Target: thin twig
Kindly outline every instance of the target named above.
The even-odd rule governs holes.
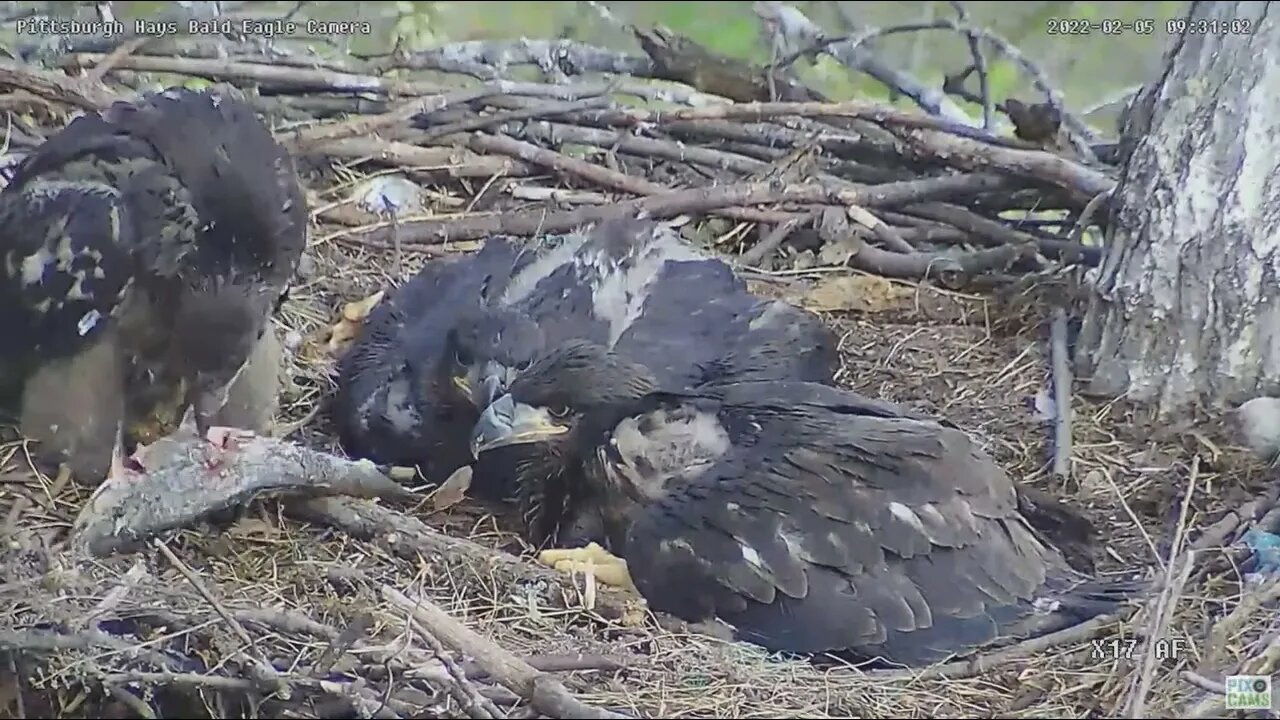
[[[1162,590],[1148,619],[1148,627],[1145,640],[1145,652],[1137,685],[1129,700],[1126,717],[1145,717],[1146,700],[1154,681],[1155,669],[1160,659],[1161,638],[1167,638],[1170,623],[1194,564],[1194,549],[1183,553],[1183,549],[1187,536],[1187,525],[1191,500],[1195,493],[1199,472],[1199,454],[1193,459],[1180,512],[1178,524],[1166,569]]]
[[[102,599],[92,610],[81,618],[78,623],[72,625],[72,630],[78,630],[88,627],[97,619],[105,616],[116,608],[147,573],[145,562],[138,558],[117,584]]]
[[[169,548],[163,540],[156,538],[151,542],[192,586],[228,626],[247,648],[256,648],[254,641],[244,628],[210,592],[198,576],[179,558]],[[281,691],[285,687],[284,682],[269,662],[253,656],[247,656],[250,661],[258,670],[264,679],[274,680]]]
[[[1054,404],[1053,460],[1052,471],[1059,478],[1066,479],[1070,477],[1072,452],[1072,374],[1068,357],[1067,318],[1065,309],[1055,304],[1050,310],[1050,331],[1051,361]]]
[[[281,137],[282,141],[289,142],[299,149],[329,140],[366,135],[385,127],[406,123],[416,115],[440,110],[455,105],[467,103],[500,91],[500,87],[495,85],[476,89],[416,98],[403,102],[380,115],[349,118],[338,122],[319,125],[285,134]]]
[[[123,42],[85,75],[86,80],[90,82],[101,82],[108,72],[125,58],[144,46],[155,38],[149,36],[139,36]]]
[[[409,617],[407,624],[417,635],[425,641],[453,681],[449,689],[469,717],[485,720],[500,717],[501,714],[491,701],[480,695],[467,675],[458,665],[435,636],[417,620]]]
[[[394,588],[384,585],[381,590],[383,598],[400,609],[410,613],[434,635],[455,650],[472,656],[489,671],[494,678],[529,701],[533,707],[549,717],[602,718],[612,720],[621,720],[629,716],[585,705],[572,696],[554,677],[537,670],[492,642],[476,633],[425,599],[412,600]]]
[[[978,35],[971,30],[967,10],[960,0],[951,0],[950,4],[956,13],[958,21],[965,27],[964,33],[971,53],[974,69],[978,76],[980,98],[983,110],[983,129],[990,131],[994,129],[994,112],[993,101],[990,91],[986,57],[981,47],[981,42]]]

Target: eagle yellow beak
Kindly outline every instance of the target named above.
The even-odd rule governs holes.
[[[470,444],[473,457],[478,458],[481,452],[505,446],[537,442],[567,433],[570,428],[553,420],[546,408],[540,408],[516,402],[510,394],[505,394],[487,407],[481,415],[472,432]]]

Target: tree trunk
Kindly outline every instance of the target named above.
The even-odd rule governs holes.
[[[1131,151],[1115,192],[1106,253],[1078,340],[1075,361],[1086,392],[1147,404],[1163,420],[1196,408],[1219,410],[1255,396],[1280,391],[1280,6],[1262,2],[1193,2],[1186,18],[1187,32],[1172,38],[1163,74],[1144,88],[1129,111],[1121,145]]]

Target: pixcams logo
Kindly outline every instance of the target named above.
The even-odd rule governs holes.
[[[1226,709],[1270,709],[1272,705],[1272,686],[1270,676],[1235,675],[1226,677]]]

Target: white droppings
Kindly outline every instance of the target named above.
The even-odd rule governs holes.
[[[78,332],[81,337],[87,335],[100,321],[102,316],[98,310],[94,309],[86,313],[81,318],[78,323]]]
[[[361,209],[369,213],[394,217],[422,212],[422,190],[418,185],[403,175],[392,174],[375,177],[357,187],[351,195]]]
[[[1234,410],[1232,420],[1245,445],[1261,460],[1271,463],[1280,453],[1280,398],[1268,397],[1258,397],[1244,403]]]

